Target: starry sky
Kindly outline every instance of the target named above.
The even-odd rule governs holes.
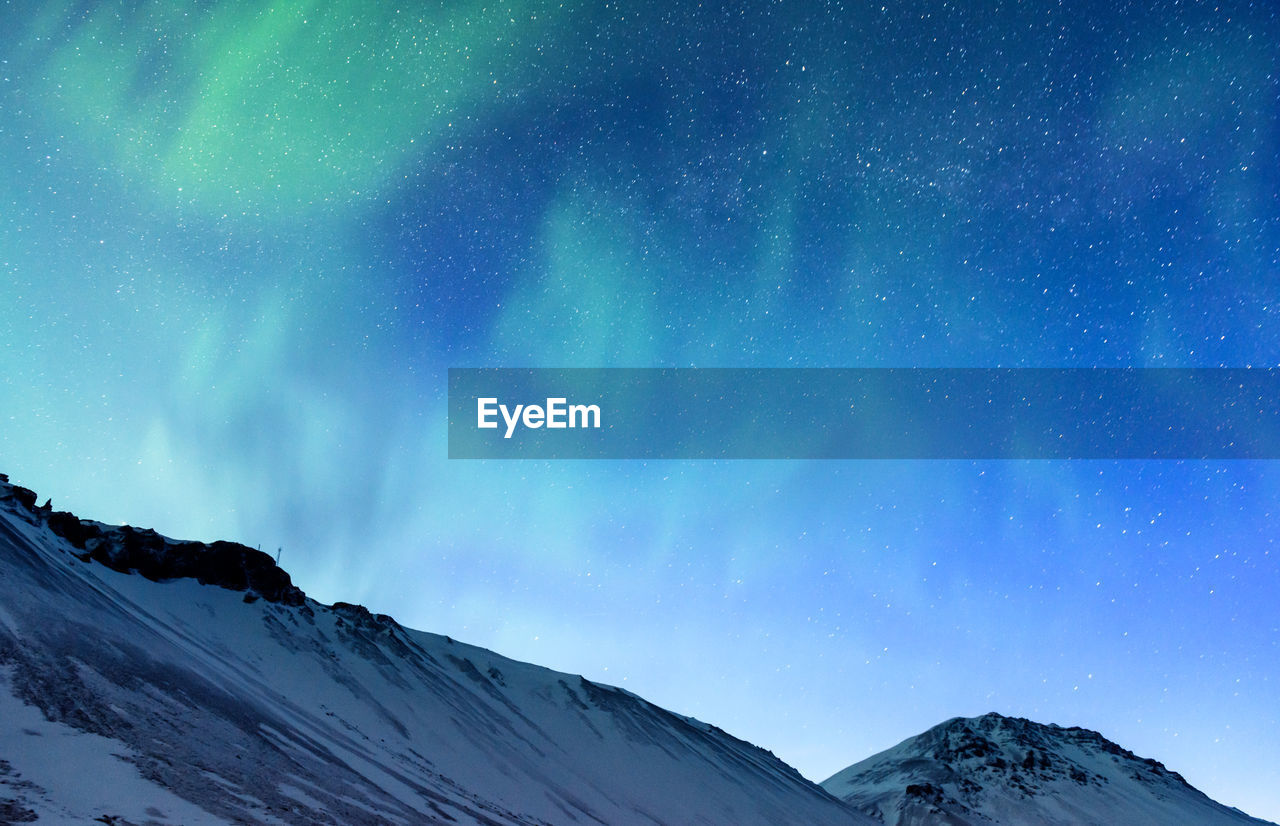
[[[1219,801],[1280,821],[1280,550],[1275,546],[1280,467],[1269,461],[836,462],[448,461],[444,380],[448,367],[1280,366],[1280,11],[1273,3],[949,2],[410,3],[301,0],[110,3],[0,4],[0,470],[85,517],[154,527],[177,538],[232,539],[272,551],[313,598],[362,602],[403,622],[628,689],[771,749],[815,781],[951,716],[998,712],[1096,729],[1141,755],[1158,758]]]

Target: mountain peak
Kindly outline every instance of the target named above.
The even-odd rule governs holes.
[[[827,791],[891,826],[938,823],[960,826],[1007,823],[1085,826],[1089,824],[1194,822],[1206,824],[1261,823],[1212,801],[1156,760],[1140,757],[1090,729],[1041,723],[991,712],[975,718],[954,717],[881,753],[841,771],[821,784]]]
[[[1007,769],[1012,776],[1020,768],[1024,774],[1043,775],[1051,771],[1072,771],[1063,755],[1064,747],[1069,746],[1093,754],[1106,754],[1140,765],[1146,773],[1186,786],[1185,778],[1153,759],[1143,758],[1109,740],[1097,731],[1076,726],[1064,727],[990,712],[975,718],[952,718],[919,736],[920,745],[930,747],[932,757],[959,766],[969,762],[991,768]]]

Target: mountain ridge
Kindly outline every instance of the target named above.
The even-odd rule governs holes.
[[[239,543],[172,540],[151,530],[99,523],[60,511],[0,475],[0,721],[0,824],[39,821],[165,824],[473,823],[488,826],[567,824],[777,824],[989,826],[1010,823],[1044,826],[1126,823],[1262,826],[1266,823],[1212,801],[1158,761],[1139,757],[1094,731],[998,715],[950,719],[815,784],[767,751],[707,723],[659,707],[626,690],[508,658],[446,637],[404,627],[393,618],[350,603],[320,604],[303,593],[269,555]]]
[[[392,618],[346,602],[324,606],[304,596],[269,556],[242,545],[177,541],[137,528],[106,526],[36,505],[34,492],[0,479],[0,484],[0,715],[0,823],[29,821],[212,824],[566,824],[807,823],[840,826],[871,823],[771,754],[712,725],[673,713],[624,690],[514,660],[442,636],[407,629]]]

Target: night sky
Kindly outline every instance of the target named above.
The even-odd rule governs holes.
[[[195,3],[4,3],[0,17],[0,470],[84,517],[149,526],[179,538],[234,539],[271,551],[313,598],[361,602],[411,625],[622,687],[771,749],[815,781],[950,716],[998,712],[1090,728],[1168,765],[1215,799],[1280,820],[1280,465],[1266,462],[464,462],[444,458],[447,367],[764,366],[1280,366],[1280,9],[1273,3],[771,3],[739,4],[240,2]]]

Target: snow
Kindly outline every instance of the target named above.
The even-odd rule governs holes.
[[[17,799],[44,822],[87,822],[106,815],[135,822],[186,824],[190,826],[231,823],[209,813],[143,778],[132,761],[137,754],[118,741],[80,731],[67,725],[48,721],[37,708],[23,703],[11,694],[9,669],[5,669],[0,686],[0,753],[9,766],[0,773],[0,799]]]
[[[1217,803],[1185,783],[1183,779],[1156,762],[1139,758],[1092,731],[1048,725],[992,714],[972,719],[955,718],[837,773],[822,784],[830,793],[883,820],[889,826],[913,826],[926,823],[971,824],[1025,824],[1029,826],[1106,826],[1117,823],[1145,826],[1192,824],[1199,826],[1226,826],[1264,823]]]
[[[507,658],[442,636],[408,629],[353,605],[282,604],[191,579],[156,582],[91,561],[50,529],[45,516],[22,508],[0,485],[0,761],[0,822],[33,813],[50,822],[86,822],[105,815],[136,823],[399,824],[733,824],[803,824],[807,826],[1024,824],[1028,826],[1182,824],[1233,826],[1262,823],[1215,803],[1151,760],[1146,762],[1093,733],[997,716],[951,720],[835,775],[818,788],[769,753],[702,722],[666,711],[627,691]]]
[[[301,823],[678,824],[869,823],[771,755],[711,727],[661,709],[627,692],[517,661],[437,635],[409,630],[352,606],[284,605],[185,578],[161,583],[80,560],[44,523],[0,504],[0,563],[9,575],[0,580],[0,660],[12,674],[3,691],[6,703],[93,746],[62,755],[28,747],[20,771],[48,792],[13,791],[20,804],[41,812],[60,805],[75,819],[104,811],[84,809],[97,792],[67,797],[84,768],[105,760],[131,779],[117,783],[120,794],[98,802],[136,801],[116,813],[130,820],[164,822],[148,806],[182,823],[263,822]],[[5,714],[4,742],[23,739]]]

